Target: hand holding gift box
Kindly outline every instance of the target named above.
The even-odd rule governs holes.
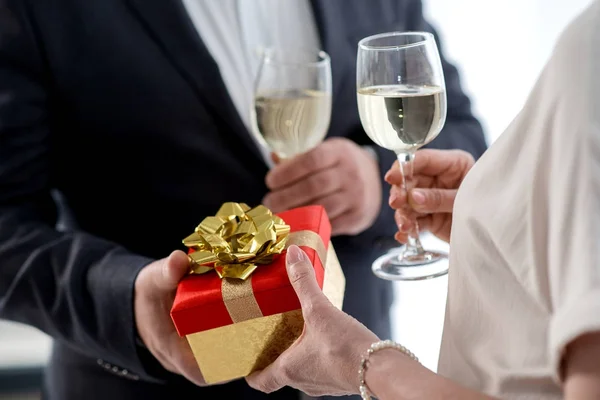
[[[331,225],[322,206],[303,207],[275,215],[262,205],[251,209],[243,204],[225,203],[214,217],[207,217],[183,243],[190,248],[191,274],[180,282],[171,312],[172,318],[179,335],[187,338],[206,382],[212,384],[244,377],[269,365],[301,335],[304,324],[298,298],[291,285],[285,267],[285,254],[287,246],[298,245],[307,253],[315,268],[316,277],[322,290],[338,308],[342,307],[345,279],[330,241]]]

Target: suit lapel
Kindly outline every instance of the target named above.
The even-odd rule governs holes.
[[[217,65],[198,33],[180,0],[127,0],[135,15],[139,18],[149,34],[157,43],[166,54],[169,59],[194,90],[202,102],[209,108],[213,115],[218,116],[220,122],[236,133],[239,138],[256,158],[250,162],[257,162],[256,157],[264,164],[260,151],[248,132],[235,107],[229,95]]]

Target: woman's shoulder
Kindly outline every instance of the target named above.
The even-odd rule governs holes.
[[[583,88],[590,88],[590,82],[600,81],[600,76],[596,73],[600,64],[600,0],[595,0],[578,15],[564,30],[555,44],[554,50],[548,65],[553,72],[551,80],[563,90],[573,89],[574,95],[581,96]]]
[[[529,100],[526,114],[546,121],[553,134],[561,137],[555,142],[559,145],[565,138],[584,142],[595,135],[593,127],[600,125],[600,56],[600,0],[595,0],[576,17],[563,31],[556,43],[552,54]],[[557,154],[564,154],[564,149],[557,148]],[[547,131],[543,134],[546,138],[551,133]]]

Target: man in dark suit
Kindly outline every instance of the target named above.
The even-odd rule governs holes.
[[[323,203],[332,217],[336,248],[347,277],[346,309],[382,337],[390,337],[389,310],[392,300],[392,285],[373,276],[369,268],[374,258],[393,245],[394,213],[387,205],[388,191],[382,176],[395,159],[392,153],[373,146],[362,129],[357,112],[355,89],[355,60],[358,39],[374,33],[395,30],[432,30],[423,18],[420,0],[305,0],[322,48],[330,54],[333,68],[333,111],[328,140],[308,154],[270,169],[237,107],[227,63],[206,45],[220,39],[209,39],[201,28],[202,12],[189,0],[124,0],[35,2],[27,0],[0,0],[0,316],[37,327],[56,339],[44,389],[48,399],[113,399],[208,398],[212,396],[258,399],[266,397],[249,389],[244,380],[205,388],[184,340],[176,336],[168,314],[174,288],[186,269],[186,258],[177,252],[165,258],[204,216],[213,214],[222,202],[237,201],[255,205],[263,201],[276,210],[309,203]],[[431,147],[465,149],[477,157],[487,148],[480,125],[471,113],[469,99],[462,93],[456,69],[444,61],[449,107],[445,129]],[[296,392],[283,390],[269,397],[294,398]]]

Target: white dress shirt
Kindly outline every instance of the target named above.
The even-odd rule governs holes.
[[[320,48],[320,42],[314,17],[309,0],[182,0],[200,36],[218,65],[229,94],[248,130],[262,150],[266,163],[271,165],[269,152],[252,126],[251,115],[255,79],[260,59],[261,49],[269,47],[276,48]]]

